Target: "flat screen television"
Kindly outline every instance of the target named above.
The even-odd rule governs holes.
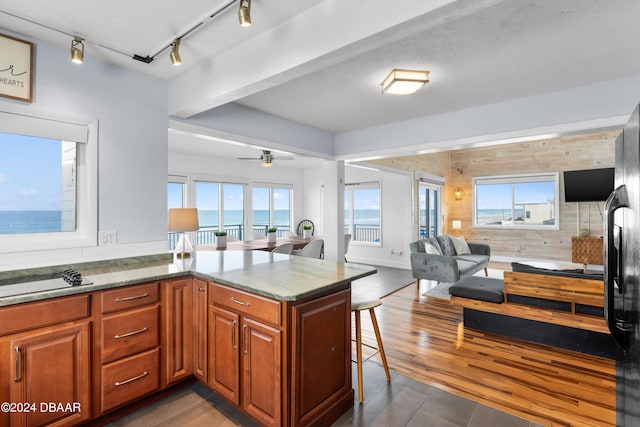
[[[564,171],[564,188],[565,202],[584,202],[605,201],[614,189],[614,168],[603,168],[599,169],[595,169],[568,171]]]

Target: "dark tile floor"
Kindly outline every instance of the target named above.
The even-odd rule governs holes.
[[[392,372],[392,380],[388,384],[381,364],[368,360],[363,363],[365,402],[359,405],[357,398],[357,385],[354,406],[333,424],[337,427],[353,426],[382,427],[449,427],[457,426],[480,427],[532,427],[536,424],[449,393]],[[236,426],[257,426],[253,422],[238,412],[234,408],[204,386],[198,383],[109,424],[112,427],[137,426],[168,426],[193,427],[207,425],[227,427]],[[354,363],[353,368],[354,386],[357,382]]]

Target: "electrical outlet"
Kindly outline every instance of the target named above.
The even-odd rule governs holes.
[[[106,246],[115,245],[117,242],[117,232],[115,231],[100,231],[98,236],[99,240],[99,246]]]

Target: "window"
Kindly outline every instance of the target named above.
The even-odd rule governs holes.
[[[97,123],[85,125],[2,112],[0,118],[0,216],[0,252],[44,250],[92,246],[97,245]]]
[[[379,182],[371,182],[367,183],[351,183],[345,185],[345,233],[352,234],[352,242],[370,243],[379,246],[381,245],[381,235],[380,186]]]
[[[229,234],[241,240],[245,238],[244,221],[244,184],[228,183],[219,183],[203,181],[195,181],[195,200],[198,210],[199,224],[200,228],[197,234],[197,244],[211,244],[215,243],[214,232],[223,229]]]
[[[167,190],[167,194],[168,210],[172,208],[182,208],[186,206],[186,178],[178,176],[169,176],[169,180]],[[172,250],[175,248],[181,233],[173,232],[168,232],[168,237],[169,249]]]
[[[265,184],[261,183],[253,185],[252,202],[252,229],[254,233],[266,234],[266,227],[272,226],[277,228],[277,237],[283,236],[284,232],[291,230],[292,216],[292,194],[293,190],[290,186],[279,184]]]
[[[559,229],[557,213],[559,212],[559,173],[546,173],[540,174],[485,177],[473,179],[474,195],[474,202],[473,225],[479,227],[512,228],[549,229]]]
[[[444,182],[444,178],[433,176],[426,177],[420,176],[418,179],[418,201],[419,223],[419,238],[434,237],[438,235],[442,232],[441,217],[441,192]]]

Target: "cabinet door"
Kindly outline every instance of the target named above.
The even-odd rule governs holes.
[[[340,401],[353,404],[353,392],[351,382],[351,362],[350,358],[351,332],[350,289],[338,293],[297,305],[292,308],[292,367],[293,425],[304,425],[313,420],[333,405]]]
[[[240,341],[239,330],[239,315],[215,306],[209,306],[209,326],[208,330],[209,340],[208,354],[209,362],[208,371],[209,377],[208,384],[217,392],[231,401],[239,405],[240,401],[239,387],[240,377],[239,365],[240,361],[239,352]]]
[[[282,402],[281,395],[281,334],[279,330],[243,317],[241,330],[242,356],[242,406],[245,411],[266,425],[277,426],[281,425]]]
[[[193,355],[194,375],[201,381],[206,382],[207,376],[207,309],[208,305],[207,292],[207,284],[204,280],[193,278],[193,285]]]
[[[20,426],[61,425],[76,424],[90,418],[91,413],[90,396],[90,365],[89,322],[65,326],[58,326],[32,332],[11,340],[10,345],[11,370],[10,401],[16,403],[30,402],[36,405],[34,412],[18,413],[11,414],[11,425]]]
[[[193,299],[192,278],[186,278],[166,282],[162,284],[166,297],[164,301],[165,347],[165,372],[167,384],[171,384],[190,376],[193,372]]]

